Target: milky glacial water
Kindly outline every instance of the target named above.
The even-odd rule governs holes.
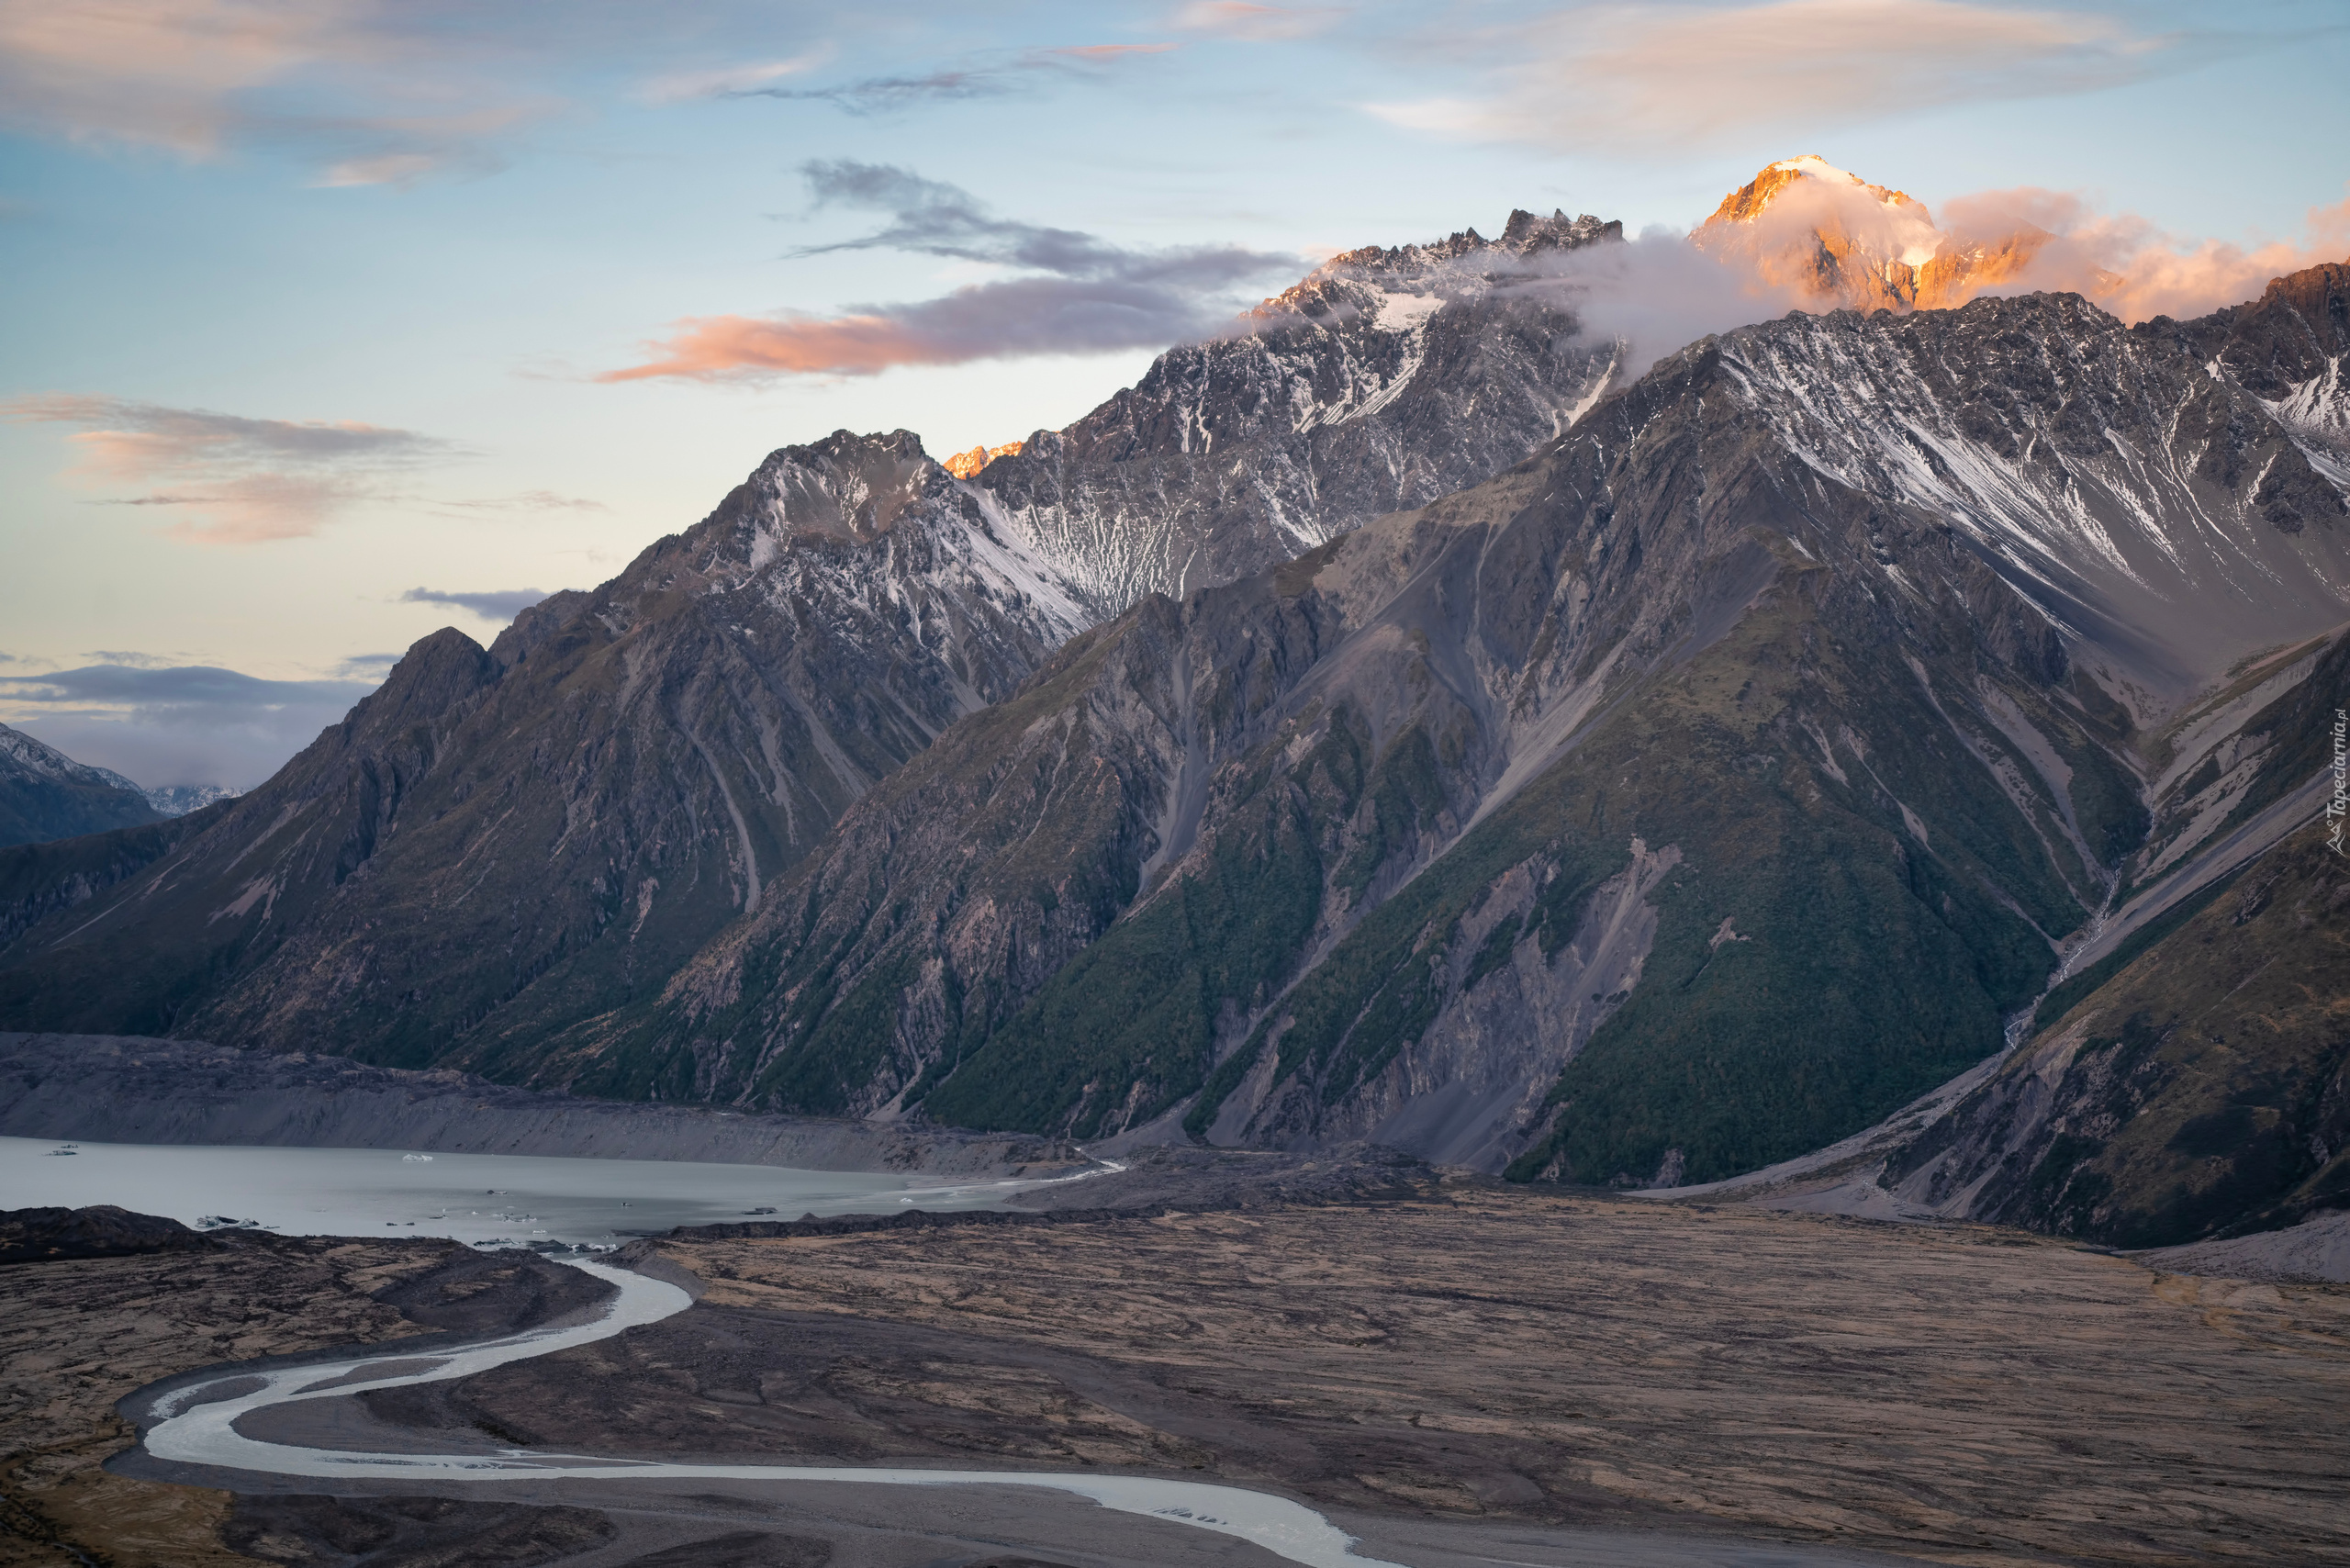
[[[165,1460],[302,1477],[388,1480],[594,1479],[614,1486],[637,1479],[940,1486],[964,1484],[1034,1486],[1084,1495],[1102,1506],[1240,1538],[1308,1568],[1403,1568],[1398,1564],[1354,1555],[1351,1539],[1315,1511],[1285,1498],[1229,1486],[1130,1476],[916,1469],[636,1462],[517,1449],[488,1454],[364,1453],[263,1442],[237,1430],[237,1420],[263,1407],[468,1376],[507,1363],[598,1340],[683,1312],[690,1298],[677,1286],[629,1271],[584,1261],[576,1265],[616,1285],[618,1293],[591,1321],[521,1333],[438,1354],[402,1353],[397,1348],[266,1372],[228,1372],[174,1391],[162,1401],[143,1441],[149,1451]]]
[[[554,1244],[608,1246],[679,1226],[860,1213],[989,1207],[1037,1182],[812,1170],[761,1166],[369,1149],[101,1144],[0,1137],[0,1208],[111,1204],[196,1226],[225,1220],[254,1225],[284,1234],[440,1236],[478,1246]]]

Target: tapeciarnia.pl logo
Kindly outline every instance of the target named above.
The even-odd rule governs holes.
[[[2337,855],[2344,854],[2345,817],[2350,817],[2350,711],[2337,709],[2332,731],[2332,789],[2325,810],[2330,827],[2327,843]]]

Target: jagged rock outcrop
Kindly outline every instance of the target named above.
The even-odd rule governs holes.
[[[138,784],[109,770],[80,764],[25,733],[0,723],[0,847],[40,843],[151,823],[162,816]]]
[[[1620,224],[1515,211],[1495,241],[1469,230],[1435,244],[1346,252],[1217,338],[1162,354],[1141,381],[1062,431],[1039,431],[992,456],[975,481],[1052,563],[1077,582],[1096,617],[1115,615],[1151,591],[1179,596],[1263,570],[1387,512],[1418,506],[1484,479],[1556,435],[1605,389],[1615,368],[1615,344],[1588,337],[1544,281],[1546,255],[1620,241]]]
[[[2260,298],[2185,324],[2156,317],[2143,330],[2175,337],[2184,347],[2201,355],[2231,381],[2263,400],[2274,417],[2300,441],[2314,463],[2341,487],[2350,488],[2350,262],[2316,266],[2272,281]]]

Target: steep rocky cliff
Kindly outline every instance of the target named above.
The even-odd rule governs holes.
[[[1897,1201],[1933,1213],[2017,1224],[2124,1246],[2158,1246],[2295,1222],[2320,1209],[2350,1205],[2350,877],[2329,812],[2341,714],[2350,707],[2350,632],[2259,663],[2172,739],[2172,761],[2154,789],[2156,834],[2129,868],[2152,909],[2117,932],[2040,1004],[2031,1038],[1946,1115],[1893,1149],[1874,1181]],[[2235,841],[2271,818],[2274,847],[2231,855]],[[2190,876],[2198,856],[2212,862],[2200,880]]]

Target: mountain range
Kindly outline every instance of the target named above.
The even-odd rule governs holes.
[[[937,463],[904,431],[783,448],[688,532],[656,543],[613,582],[527,610],[488,649],[442,631],[263,788],[181,818],[0,853],[0,1025],[332,1051],[587,1092],[1068,1135],[1306,1148],[1364,1137],[1515,1178],[1666,1185],[1729,1178],[1846,1138],[1972,1070],[1991,1077],[1874,1149],[1872,1180],[1909,1205],[2142,1240],[2288,1220],[2345,1192],[2341,858],[2312,839],[2333,709],[2349,700],[2350,266],[2313,268],[2210,318],[2126,326],[2075,295],[2029,295],[1912,309],[2011,283],[2033,241],[1959,246],[1907,197],[1795,159],[1726,199],[1701,244],[1757,247],[1859,309],[1797,314],[1699,341],[1633,375],[1619,344],[1583,330],[1549,255],[1617,243],[1617,225],[1514,213],[1501,236],[1343,253],[1212,342],[1181,347],[1079,423]],[[1886,216],[1776,236],[1818,185]]]

